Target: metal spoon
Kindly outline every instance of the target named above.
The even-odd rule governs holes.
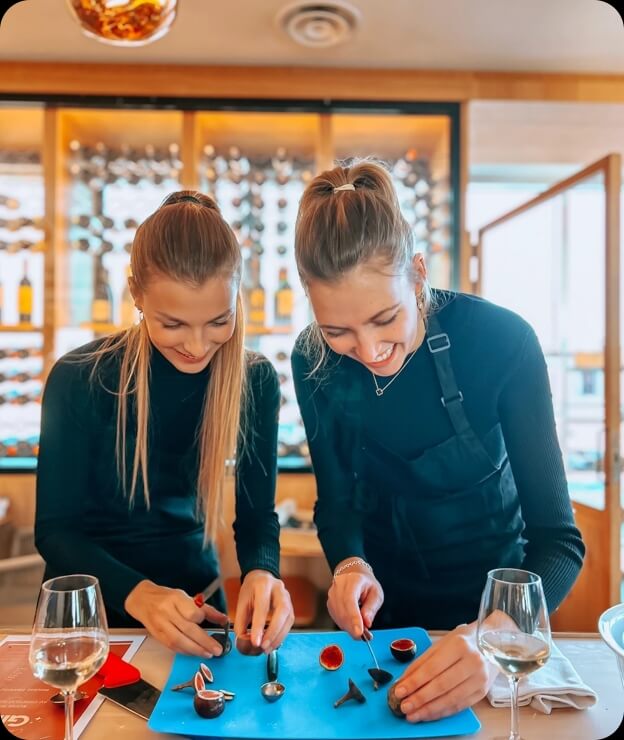
[[[392,680],[393,676],[391,673],[380,668],[371,644],[372,634],[367,631],[362,635],[362,639],[366,644],[373,659],[376,668],[367,669],[369,674],[373,680],[374,689],[377,690],[380,685],[384,685],[388,683]]]
[[[260,690],[263,697],[267,702],[272,703],[281,698],[285,692],[285,686],[281,683],[277,681],[278,669],[278,659],[277,650],[272,650],[267,657],[267,675],[268,681],[260,686]]]

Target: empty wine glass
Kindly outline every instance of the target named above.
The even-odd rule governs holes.
[[[105,661],[108,653],[108,636],[105,612],[97,578],[87,575],[68,575],[50,579],[42,584],[37,605],[29,652],[29,662],[34,675],[46,683],[61,690],[65,700],[65,740],[73,740],[73,716],[74,694],[78,686],[93,677]]]
[[[529,674],[543,666],[549,657],[551,646],[551,635],[548,614],[540,576],[528,571],[517,569],[503,568],[489,571],[481,600],[478,620],[477,639],[479,650],[508,677],[511,695],[511,728],[509,740],[521,740],[518,727],[518,683],[521,677]]]

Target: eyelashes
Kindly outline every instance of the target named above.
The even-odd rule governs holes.
[[[375,324],[377,326],[385,326],[389,325],[395,321],[399,313],[398,310],[395,314],[388,319],[384,321],[376,321]],[[324,331],[325,335],[330,338],[338,338],[344,335],[344,330],[343,332],[333,333],[328,331]]]

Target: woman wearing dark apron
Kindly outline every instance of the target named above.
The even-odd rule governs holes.
[[[422,256],[414,253],[411,229],[402,216],[391,178],[382,166],[367,159],[348,168],[338,167],[313,179],[302,197],[296,229],[296,259],[317,320],[300,335],[293,356],[293,374],[318,486],[315,519],[323,548],[334,575],[327,606],[336,624],[357,639],[367,627],[419,626],[451,631],[408,668],[402,679],[403,710],[411,721],[439,718],[473,704],[485,695],[495,674],[475,647],[475,621],[488,569],[517,566],[541,575],[550,611],[557,608],[571,588],[583,562],[584,546],[573,519],[561,453],[557,439],[546,364],[533,329],[518,315],[473,296],[430,289]],[[525,276],[517,276],[531,289],[530,264]]]

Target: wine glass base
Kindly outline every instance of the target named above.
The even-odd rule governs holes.
[[[60,692],[50,697],[50,701],[55,704],[59,704],[63,705],[65,701],[64,695]],[[74,693],[74,701],[78,701],[86,698],[87,694],[84,692],[77,689]]]

